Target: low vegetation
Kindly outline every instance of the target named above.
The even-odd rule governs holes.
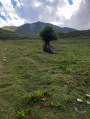
[[[21,34],[16,33],[11,31],[0,29],[0,40],[16,40],[27,39],[28,37]]]
[[[90,38],[89,36],[85,38],[80,37],[70,38],[61,38],[51,44],[52,45],[56,48],[56,54],[43,54],[42,50],[42,46],[43,42],[39,39],[15,40],[2,40],[2,38],[0,38],[0,89],[0,119],[90,119],[90,104],[86,101],[90,102],[90,96],[89,98],[90,92]],[[3,60],[4,55],[3,56],[4,53],[7,58],[6,62]]]
[[[4,30],[13,31],[13,32],[18,28],[15,26],[6,26],[1,28]]]
[[[75,38],[82,39],[80,38],[85,39],[87,39],[90,38],[90,30],[85,30],[87,31],[78,31],[66,33],[59,33],[57,34],[61,37],[59,38]],[[86,41],[88,40],[84,40]]]

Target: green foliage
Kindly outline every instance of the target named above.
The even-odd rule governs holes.
[[[45,28],[40,31],[40,36],[42,40],[44,40],[45,43],[49,43],[50,41],[57,40],[58,39],[58,35],[57,34],[53,28],[52,26],[46,26]]]
[[[40,92],[37,93],[39,94],[35,93],[27,94],[23,96],[24,102],[24,103],[29,104],[31,105],[40,101],[40,97],[42,96],[42,93]]]
[[[24,112],[21,112],[17,111],[17,118],[20,119],[25,119],[25,116]]]
[[[67,69],[66,67],[66,72],[70,73],[71,71],[72,73],[72,67],[68,67]]]
[[[40,101],[41,101],[42,98],[46,96],[49,96],[49,94],[47,90],[43,91],[37,91],[34,93],[27,94],[22,97],[24,99],[24,103],[29,104],[31,105]]]

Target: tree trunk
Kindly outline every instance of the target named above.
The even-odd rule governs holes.
[[[45,45],[50,45],[50,42],[46,42]]]

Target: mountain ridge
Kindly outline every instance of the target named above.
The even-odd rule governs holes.
[[[57,32],[68,33],[69,32],[76,31],[76,29],[66,27],[62,28],[58,26],[48,23],[46,23],[38,21],[39,22],[32,23],[30,24],[28,23],[21,26],[16,29],[15,32],[23,34],[26,36],[33,38],[35,38],[39,37],[39,33],[44,27],[48,26],[52,26],[55,30]]]
[[[14,26],[10,26],[2,27],[2,29],[15,32],[22,34],[31,38],[38,38],[39,37],[39,33],[44,27],[48,26],[52,26],[55,30],[56,32],[69,33],[67,32],[78,31],[76,29],[65,27],[60,27],[56,25],[54,25],[50,23],[46,23],[39,21],[37,22],[31,23],[27,23],[22,25],[18,27]]]

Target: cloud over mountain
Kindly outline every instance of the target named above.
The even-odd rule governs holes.
[[[90,4],[89,0],[0,0],[0,27],[10,25],[17,25],[15,26],[21,25],[28,22],[30,23],[33,22],[40,21],[52,23],[56,25],[62,26],[66,26],[75,28],[80,29],[89,29],[90,27],[90,20],[89,22],[90,17],[89,12],[90,12],[89,8]]]
[[[80,4],[79,10],[74,13],[70,19],[70,21],[67,21],[67,24],[66,22],[67,26],[73,27],[72,26],[75,28],[84,29],[90,29],[90,0],[83,0]]]

